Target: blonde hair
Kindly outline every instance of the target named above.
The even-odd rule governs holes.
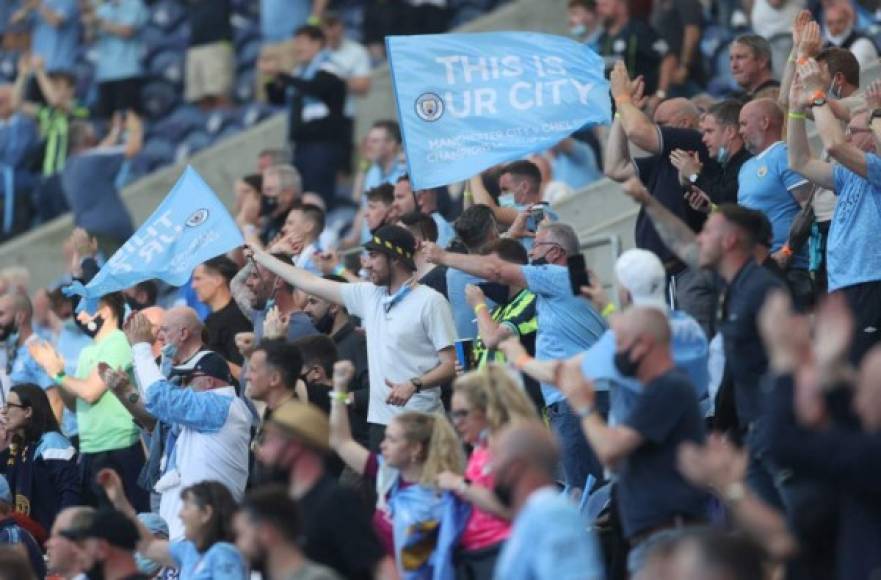
[[[454,391],[464,395],[472,407],[483,411],[486,416],[490,432],[495,433],[510,423],[539,419],[535,407],[527,396],[508,373],[503,366],[494,363],[490,363],[482,368],[462,375],[453,384]]]
[[[463,449],[454,429],[445,416],[438,414],[431,414],[413,411],[400,414],[395,419],[403,429],[404,437],[409,443],[422,445],[422,451],[420,457],[423,467],[419,483],[424,486],[435,487],[438,475],[446,470],[459,474],[464,473],[465,458]]]

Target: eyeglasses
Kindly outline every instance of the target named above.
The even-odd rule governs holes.
[[[28,405],[19,404],[8,402],[7,401],[6,406],[7,407],[14,407],[23,409],[28,407],[26,406]]]
[[[555,242],[533,242],[533,247],[549,245],[547,246],[554,246],[559,248],[562,249],[561,245]]]
[[[466,418],[470,414],[470,410],[455,410],[450,413],[451,418],[453,421],[462,420]]]

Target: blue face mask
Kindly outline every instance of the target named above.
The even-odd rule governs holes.
[[[717,153],[716,158],[717,162],[722,163],[728,162],[729,157],[729,153],[726,147],[720,146]]]
[[[507,192],[503,192],[499,197],[498,202],[500,207],[508,208],[512,208],[517,206],[515,198],[513,193]]]
[[[585,35],[587,31],[587,27],[583,24],[577,24],[569,28],[569,32],[571,36],[578,37]]]

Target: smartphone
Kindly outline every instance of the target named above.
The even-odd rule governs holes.
[[[573,295],[580,295],[580,290],[582,286],[588,286],[590,282],[585,259],[582,253],[567,257],[567,265],[570,283]]]
[[[457,359],[459,363],[465,371],[473,370],[474,366],[473,353],[473,339],[461,339],[455,341],[455,347]]]

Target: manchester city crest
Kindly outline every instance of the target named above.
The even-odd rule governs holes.
[[[424,93],[416,99],[415,106],[415,111],[418,117],[424,121],[429,122],[433,122],[437,120],[443,115],[444,109],[444,102],[436,93]]]
[[[196,211],[186,220],[185,225],[188,227],[196,227],[200,225],[205,222],[208,218],[209,213],[208,209],[203,208]]]

